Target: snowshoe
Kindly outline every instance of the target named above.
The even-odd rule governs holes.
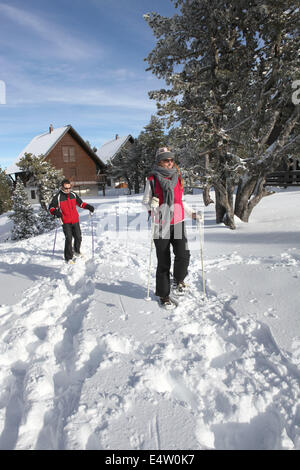
[[[182,281],[177,283],[178,282],[174,281],[173,286],[173,287],[172,291],[174,295],[179,296],[184,296],[187,292],[188,288],[186,284]]]
[[[164,297],[166,298],[160,298],[159,301],[159,305],[163,308],[167,310],[170,310],[176,308],[177,304],[169,297]]]

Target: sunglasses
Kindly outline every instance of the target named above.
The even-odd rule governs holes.
[[[172,158],[167,159],[161,160],[164,162],[169,162],[167,163],[172,162],[175,160]]]

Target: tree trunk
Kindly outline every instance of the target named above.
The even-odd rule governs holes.
[[[264,185],[265,183],[265,177],[252,177],[245,183],[241,182],[239,183],[236,197],[234,213],[238,217],[244,222],[248,222],[251,214],[255,206],[260,202],[262,198],[275,193],[267,190]]]
[[[205,185],[203,189],[203,199],[205,206],[208,206],[210,204],[214,203],[214,202],[210,196],[210,191],[211,185]]]
[[[215,209],[216,213],[216,223],[218,224],[223,223],[224,217],[226,212],[226,208],[225,207],[222,203],[222,199],[219,191],[216,187],[215,189],[216,203]]]
[[[139,194],[139,187],[140,189],[139,179],[138,175],[136,175],[135,178],[135,194]]]
[[[212,203],[214,203],[210,196],[210,187],[211,189],[212,185],[208,184],[204,186],[203,191],[203,199],[205,206],[207,206]],[[210,170],[209,169],[209,154],[206,154],[205,157],[205,170]],[[206,171],[205,172],[206,175]]]
[[[248,222],[250,214],[248,204],[251,196],[255,188],[257,179],[256,177],[251,177],[245,182],[241,180],[238,185],[235,204],[235,210],[234,208],[235,215],[245,222]]]
[[[223,223],[231,229],[233,230],[236,229],[234,220],[233,197],[233,188],[231,187],[229,191],[220,190],[215,187],[216,201],[216,223]]]

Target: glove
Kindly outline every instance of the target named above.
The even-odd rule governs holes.
[[[86,204],[85,207],[85,209],[89,210],[92,214],[94,211],[94,207],[92,205]]]
[[[55,209],[52,213],[55,217],[60,218],[62,217],[61,211],[59,209]]]
[[[153,198],[152,196],[151,207],[151,208],[155,210],[156,209],[159,207],[159,198],[158,198],[154,196]]]
[[[196,211],[198,212],[194,212],[192,215],[193,220],[196,220],[198,223],[203,221],[203,215],[201,211]]]

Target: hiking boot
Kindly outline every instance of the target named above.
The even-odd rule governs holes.
[[[184,296],[187,291],[187,285],[182,281],[178,282],[174,281],[173,286],[173,290],[174,294],[178,295],[179,296]]]
[[[159,302],[162,308],[164,308],[168,310],[174,309],[176,306],[176,305],[168,296],[163,298],[161,296],[160,301],[161,302]]]

